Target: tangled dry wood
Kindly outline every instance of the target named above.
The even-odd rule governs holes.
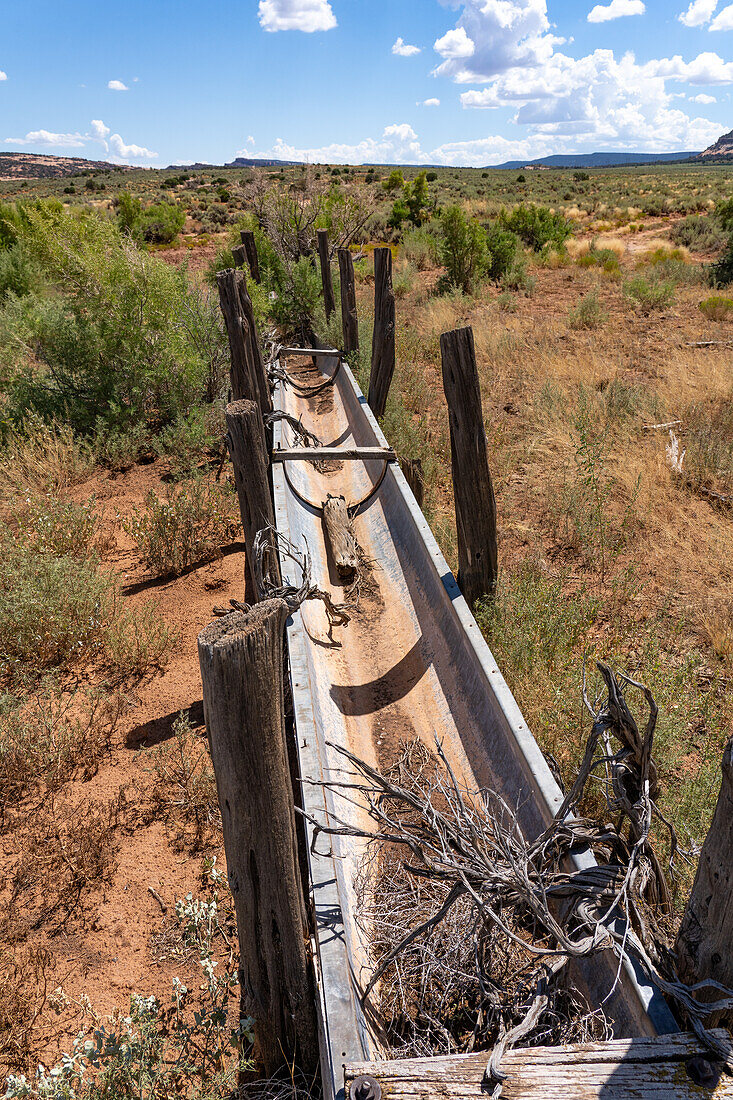
[[[621,981],[625,962],[632,960],[662,990],[712,1052],[733,1071],[733,1058],[703,1026],[709,1014],[733,1009],[733,992],[712,980],[688,986],[679,980],[653,914],[670,906],[669,886],[649,836],[655,818],[669,831],[671,868],[680,851],[674,831],[658,808],[659,781],[651,755],[658,710],[649,689],[599,663],[606,697],[593,703],[583,694],[594,721],[578,776],[551,824],[535,839],[525,836],[513,807],[493,791],[470,791],[458,780],[437,737],[434,755],[409,745],[402,760],[385,774],[336,745],[352,766],[350,780],[328,784],[341,798],[367,806],[375,828],[362,830],[337,817],[327,829],[313,822],[317,831],[368,839],[370,865],[362,882],[363,915],[371,934],[373,971],[363,993],[364,1005],[391,1022],[400,1054],[491,1048],[486,1075],[494,1097],[502,1092],[502,1053],[515,1043],[562,1042],[604,1036],[605,1020],[569,991],[568,963],[612,952],[617,961],[617,982]],[[601,781],[611,822],[601,823],[574,815],[593,776]],[[649,712],[641,729],[624,698],[629,688],[642,692]],[[598,861],[596,866],[579,870],[569,857],[590,846]]]

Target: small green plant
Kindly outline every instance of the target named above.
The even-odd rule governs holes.
[[[651,281],[640,274],[624,282],[623,287],[623,293],[635,309],[646,315],[653,311],[667,308],[674,301],[674,284],[668,281]]]
[[[454,205],[445,209],[441,217],[442,236],[440,250],[441,260],[446,271],[439,284],[441,290],[459,289],[466,294],[471,293],[477,283],[485,273],[490,259],[486,239],[486,231],[474,220],[467,218],[459,206]]]
[[[719,321],[717,322],[728,320],[733,312],[733,299],[718,295],[713,295],[700,302],[698,308],[708,320]]]
[[[489,254],[486,272],[489,278],[497,282],[501,281],[506,275],[516,267],[520,242],[518,236],[513,232],[503,227],[499,221],[494,221],[485,226],[486,244]]]
[[[671,238],[674,243],[687,247],[691,252],[715,252],[724,246],[726,242],[726,232],[717,218],[695,214],[682,219],[674,225],[671,231]]]
[[[124,522],[123,527],[134,539],[150,571],[157,576],[179,575],[192,566],[212,559],[232,536],[234,529],[231,491],[200,478],[194,478],[176,487],[169,487],[162,499],[151,489],[146,497],[144,510],[135,509],[132,518]]]
[[[548,243],[559,249],[572,234],[572,224],[558,212],[554,212],[548,207],[531,204],[527,205],[521,204],[510,213],[502,211],[501,220],[505,227],[515,233],[529,247],[539,253]]]
[[[400,248],[400,254],[407,260],[415,266],[418,271],[423,271],[436,266],[439,260],[438,242],[435,234],[430,227],[422,226],[405,233]]]
[[[609,318],[599,299],[597,291],[591,291],[578,302],[577,306],[570,310],[568,316],[568,323],[571,328],[578,330],[587,330],[600,328]]]
[[[84,504],[65,501],[49,494],[28,495],[25,501],[25,507],[16,515],[17,537],[40,554],[49,554],[56,557],[68,557],[83,561],[95,557],[95,547],[98,537],[99,519],[95,510],[95,498],[91,499]]]

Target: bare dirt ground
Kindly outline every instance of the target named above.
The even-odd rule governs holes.
[[[158,809],[151,793],[151,753],[171,740],[175,721],[183,711],[200,736],[204,737],[202,697],[196,642],[199,631],[213,619],[212,607],[243,595],[244,546],[236,542],[225,548],[220,558],[171,581],[150,579],[134,544],[119,525],[151,488],[161,492],[164,467],[158,462],[117,474],[101,471],[72,491],[78,501],[95,496],[110,548],[103,562],[119,575],[123,602],[135,605],[150,603],[178,637],[167,666],[123,694],[122,711],[109,751],[91,779],[67,783],[57,795],[57,806],[80,814],[92,807],[113,807],[110,846],[114,862],[110,876],[96,888],[85,889],[64,920],[41,907],[42,919],[18,906],[13,908],[12,934],[24,948],[44,947],[51,952],[52,962],[46,973],[47,993],[59,985],[73,1002],[85,994],[98,1014],[129,1006],[130,992],[169,1001],[172,975],[198,983],[195,961],[182,952],[175,933],[174,903],[188,893],[199,894],[203,855],[216,858],[219,869],[226,870],[219,828],[210,828],[200,843]],[[27,856],[32,820],[4,836],[0,853],[0,910],[8,902],[13,878]],[[51,1045],[49,1062],[57,1049],[68,1049],[77,1027],[68,1019]]]

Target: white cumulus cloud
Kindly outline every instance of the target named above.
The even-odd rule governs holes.
[[[719,85],[733,83],[733,62],[726,62],[715,52],[703,52],[689,62],[685,62],[680,55],[647,62],[643,67],[643,71],[650,75],[697,85]]]
[[[321,147],[305,148],[296,147],[279,138],[270,149],[253,154],[256,158],[300,161],[314,163],[340,163],[345,164],[382,163],[420,163],[427,159],[421,148],[417,133],[408,123],[388,125],[384,130],[381,139],[366,138],[354,144],[342,143],[332,143]]]
[[[733,30],[733,4],[729,4],[719,12],[710,24],[709,31],[726,31]]]
[[[0,82],[5,81],[8,79],[7,75],[4,71],[0,70]]]
[[[431,108],[440,106],[440,99],[432,97],[416,104],[419,106],[427,107]]]
[[[16,145],[30,145],[69,148],[82,148],[86,143],[87,137],[77,132],[71,133],[58,133],[43,129],[29,131],[23,138],[15,138],[9,137],[4,139],[6,143]]]
[[[718,0],[692,0],[686,11],[679,14],[677,19],[684,25],[691,28],[701,26],[710,21],[717,7]]]
[[[123,161],[134,160],[145,160],[154,159],[158,157],[158,153],[136,144],[126,144],[118,133],[110,135],[109,142],[110,148],[115,155]]]
[[[259,21],[264,30],[271,32],[297,30],[307,33],[330,30],[338,25],[329,0],[259,0]]]
[[[130,88],[121,81],[116,79],[113,79],[108,82],[107,88],[111,90],[118,91],[128,91]]]
[[[398,37],[391,49],[392,54],[403,57],[410,57],[421,53],[421,48],[417,46],[406,43],[402,37]]]
[[[717,101],[716,97],[705,93],[700,93],[693,97],[689,97],[691,102],[706,105],[718,102]]]
[[[599,4],[593,7],[587,16],[587,21],[591,23],[599,23],[627,16],[641,15],[645,13],[645,5],[642,0],[613,0],[607,5]]]
[[[454,4],[461,7],[462,11],[456,26],[435,42],[434,49],[445,60],[435,69],[435,75],[449,77],[460,83],[485,82],[500,73],[512,68],[532,68],[549,60],[556,46],[563,44],[565,40],[554,36],[550,31],[546,0],[459,0]]]

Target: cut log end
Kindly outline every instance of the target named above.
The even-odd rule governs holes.
[[[339,575],[343,577],[352,576],[358,567],[359,559],[358,545],[354,536],[346,502],[343,496],[329,496],[323,504],[323,516],[328,545]]]

